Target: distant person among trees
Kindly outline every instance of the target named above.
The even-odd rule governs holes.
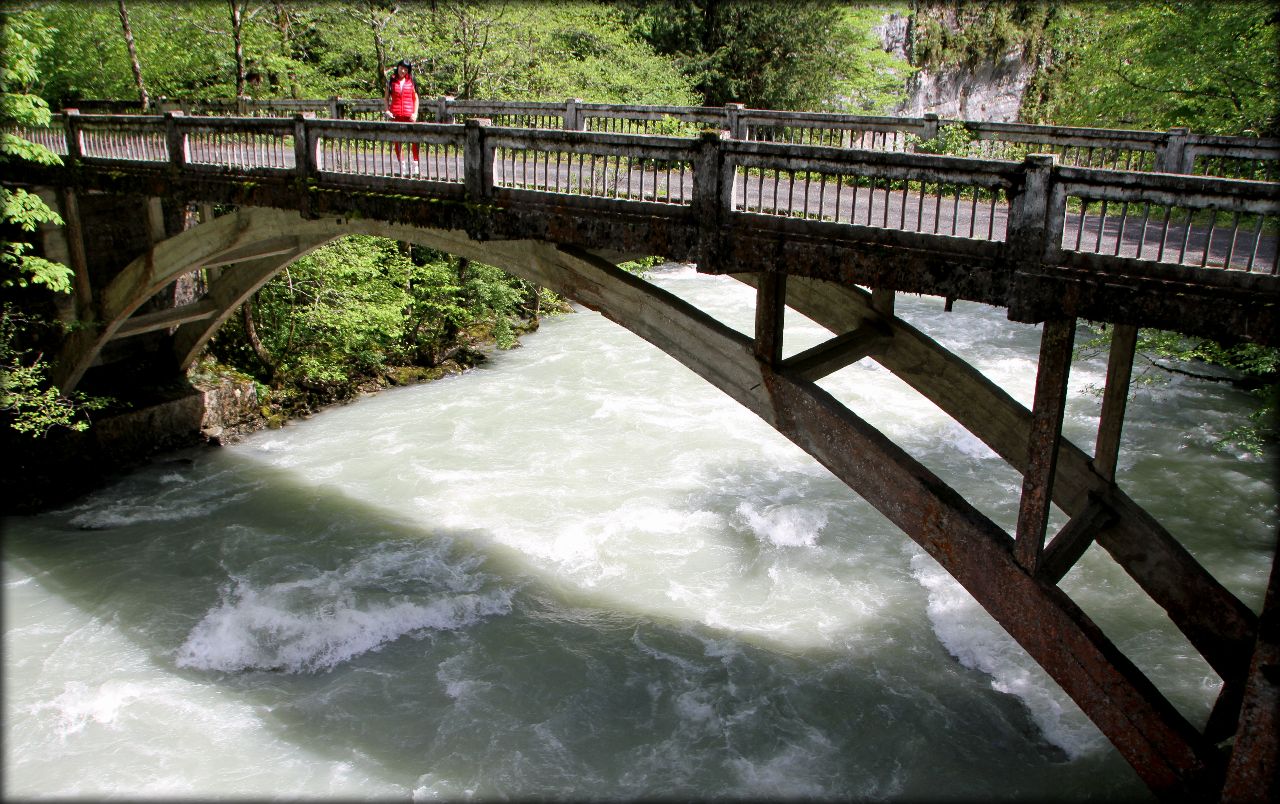
[[[399,122],[416,122],[419,114],[419,96],[416,84],[412,74],[413,68],[409,61],[403,59],[396,64],[394,71],[388,82],[384,97],[385,110],[384,117]],[[419,146],[417,142],[412,142],[413,172],[418,173]],[[401,143],[397,141],[395,145],[395,154],[398,163],[401,157]]]

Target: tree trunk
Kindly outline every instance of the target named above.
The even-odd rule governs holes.
[[[268,385],[274,378],[276,367],[274,360],[259,339],[253,317],[253,296],[245,300],[241,307],[243,327],[247,338],[255,354],[267,371],[267,379]]]
[[[142,108],[144,113],[149,112],[149,96],[145,84],[128,13],[124,0],[119,0],[118,9],[124,36]]]
[[[243,21],[245,8],[247,0],[228,0],[231,22],[231,33],[233,41],[236,70],[236,86],[235,93],[237,99],[245,97],[247,72],[245,62],[243,40]]]
[[[291,29],[291,18],[289,10],[281,0],[275,0],[274,8],[275,10],[277,27],[280,32],[282,53],[287,63],[293,59]],[[290,68],[286,71],[286,76],[289,86],[290,97],[296,100],[302,97],[301,88],[298,83],[294,69]]]

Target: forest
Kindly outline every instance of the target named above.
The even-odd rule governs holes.
[[[394,63],[409,60],[421,96],[688,105],[740,102],[754,108],[889,114],[904,100],[911,74],[1016,54],[1037,67],[1021,108],[1025,122],[1163,130],[1180,125],[1205,134],[1280,136],[1276,54],[1280,14],[1271,3],[1177,0],[1159,3],[987,0],[875,3],[804,0],[632,0],[585,2],[215,0],[178,4],[157,0],[71,2],[4,1],[0,56],[0,122],[45,123],[52,111],[85,99],[226,98],[380,97]],[[347,237],[295,263],[259,291],[218,334],[197,370],[201,377],[231,375],[253,379],[271,416],[287,417],[380,385],[429,377],[475,363],[489,343],[504,349],[564,301],[488,266],[376,238]],[[37,436],[61,427],[84,428],[110,400],[62,394],[48,383],[45,355],[61,333],[53,301],[70,290],[70,269],[35,256],[30,239],[40,222],[58,222],[57,214],[21,190],[2,188],[5,243],[0,278],[1,413],[11,428]],[[1189,367],[1208,362],[1227,367],[1231,379],[1259,394],[1258,413],[1224,438],[1258,452],[1272,435],[1280,351],[1143,331],[1142,350],[1151,365]],[[890,14],[911,15],[906,61],[886,51],[876,27]],[[57,158],[4,133],[2,160]]]

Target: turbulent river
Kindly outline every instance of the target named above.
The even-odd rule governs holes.
[[[615,798],[1129,799],[1148,795],[1139,778],[1066,696],[921,549],[798,448],[677,363],[597,313],[560,316],[480,368],[448,380],[385,392],[228,447],[173,454],[53,513],[4,520],[4,789],[6,796],[166,797]],[[1136,386],[1118,471],[1122,485],[1253,609],[1259,610],[1275,540],[1278,495],[1269,463],[1212,444],[1248,407],[1248,396],[1223,385],[1177,377],[1159,390]],[[887,372],[866,360],[820,382],[1011,531],[1021,479],[977,440]],[[1095,545],[1062,585],[1195,724],[1204,723],[1219,680],[1129,579]],[[1006,321],[1002,310],[962,303],[948,314],[938,299],[900,296],[898,312],[1030,405],[1039,329]],[[753,289],[667,265],[650,278],[745,333],[751,328]],[[1065,434],[1091,452],[1105,367],[1105,355],[1074,363]],[[825,331],[789,312],[787,354],[819,343]]]

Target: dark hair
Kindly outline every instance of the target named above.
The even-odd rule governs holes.
[[[413,65],[406,59],[402,59],[394,65],[397,68],[403,65],[409,72],[413,72]]]

